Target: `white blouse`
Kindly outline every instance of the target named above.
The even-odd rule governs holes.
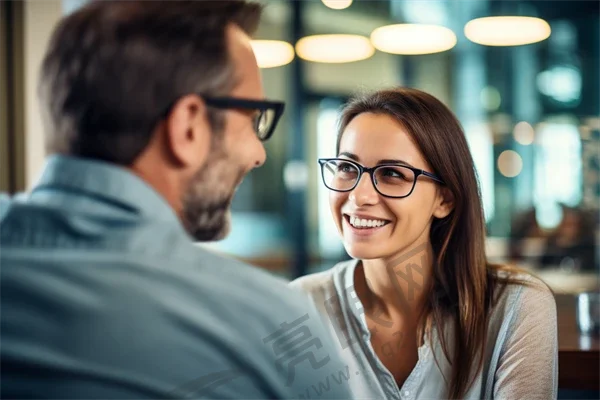
[[[540,282],[531,276],[519,276],[520,279],[534,281],[532,286],[509,285],[498,299],[490,315],[483,366],[466,394],[464,399],[556,399],[558,370],[557,317],[554,295]],[[428,339],[418,350],[418,362],[402,386],[398,386],[393,376],[378,358],[370,342],[370,335],[362,306],[354,291],[354,271],[359,261],[353,260],[340,263],[330,270],[302,277],[292,282],[292,286],[301,288],[310,294],[337,340],[337,345],[347,365],[345,371],[340,371],[339,378],[348,380],[355,399],[446,399],[448,388],[443,376],[450,378],[451,367],[443,352],[435,328],[432,332],[434,348],[430,348]],[[452,324],[448,324],[448,350],[452,351]],[[439,368],[434,359],[434,351],[439,363]]]

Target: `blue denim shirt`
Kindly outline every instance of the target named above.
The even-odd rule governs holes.
[[[316,309],[304,294],[290,289],[283,280],[234,260],[217,255],[194,244],[167,203],[147,184],[128,170],[109,164],[53,155],[47,162],[40,180],[31,192],[9,199],[6,195],[0,200],[1,324],[1,397],[62,398],[297,398],[308,393],[311,398],[349,398],[348,383],[339,374],[345,367]]]

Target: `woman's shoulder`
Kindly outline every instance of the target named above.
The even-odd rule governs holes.
[[[503,268],[501,267],[490,271],[491,283],[493,284],[496,291],[501,291],[503,288],[509,294],[520,293],[535,294],[554,297],[552,291],[546,283],[532,272],[519,269],[514,269],[507,267]]]
[[[347,260],[339,263],[327,270],[306,275],[289,282],[291,287],[300,289],[312,295],[320,293],[328,293],[335,289],[335,280],[340,278],[348,267],[352,265],[353,260]]]
[[[556,307],[554,294],[547,284],[533,274],[526,271],[504,269],[500,269],[492,272],[492,282],[494,286],[495,298],[493,315],[504,319],[510,317],[515,324],[532,313],[541,314],[549,316],[555,316],[556,312]]]
[[[558,337],[556,305],[553,292],[542,280],[527,272],[502,272],[499,277],[496,285],[504,289],[494,307],[489,320],[486,354],[490,357],[487,363],[497,385],[504,397],[509,393],[534,393],[544,385],[550,392],[556,385],[556,376],[558,345]],[[518,376],[539,371],[537,377],[540,381],[520,381]],[[547,399],[553,395],[544,395]]]

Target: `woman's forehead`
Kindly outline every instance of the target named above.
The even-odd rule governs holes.
[[[419,149],[409,132],[397,121],[385,114],[363,113],[354,118],[343,131],[340,142],[339,153],[345,152],[355,154],[363,162],[375,163],[383,159],[401,159],[413,165],[422,163],[423,159]]]

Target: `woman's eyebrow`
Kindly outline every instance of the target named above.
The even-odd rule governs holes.
[[[361,161],[360,160],[358,156],[352,153],[348,152],[343,152],[339,153],[338,157],[343,156],[347,157],[353,160],[359,162],[357,161]]]
[[[377,164],[398,164],[405,165],[410,167],[414,167],[411,164],[403,160],[397,159],[380,159]]]
[[[396,164],[405,165],[409,167],[413,167],[411,164],[403,160],[399,159],[382,159],[377,162],[377,165],[386,164]],[[344,156],[349,158],[359,163],[360,159],[356,154],[355,154],[348,152],[343,152],[339,153],[338,157]]]

